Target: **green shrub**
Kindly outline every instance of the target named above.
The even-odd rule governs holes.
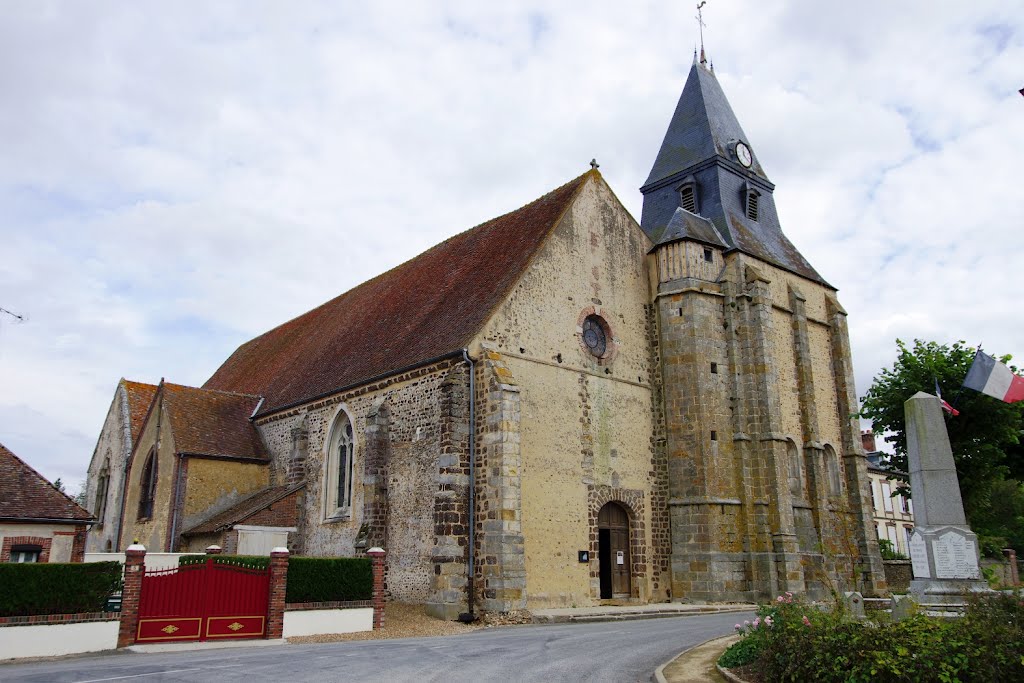
[[[373,592],[373,580],[371,560],[367,558],[328,558],[290,557],[289,562],[286,602],[293,603],[371,600]]]
[[[54,614],[69,614],[103,611],[109,596],[121,588],[122,567],[119,562],[98,562],[90,563],[0,563],[0,617]]]
[[[858,621],[843,613],[825,612],[784,597],[759,609],[758,620],[743,629],[745,642],[753,636],[759,640],[759,671],[764,680],[781,681],[865,682],[870,681],[1024,681],[1024,604],[1019,596],[1004,594],[974,596],[962,619],[941,619],[918,614],[899,622]]]
[[[719,659],[718,664],[725,668],[733,668],[750,664],[756,661],[760,658],[762,649],[762,641],[752,638],[742,638],[741,640],[729,646]]]
[[[892,542],[887,539],[878,539],[879,547],[881,556],[883,560],[905,560],[909,558],[907,556],[897,551]]]

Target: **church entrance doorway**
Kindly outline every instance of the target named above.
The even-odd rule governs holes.
[[[616,503],[610,502],[601,507],[598,518],[598,550],[600,585],[600,595],[601,599],[627,598],[631,596],[631,589],[629,537],[629,519],[626,510]]]

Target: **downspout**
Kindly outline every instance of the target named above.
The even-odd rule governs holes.
[[[459,616],[459,621],[469,623],[477,620],[474,609],[475,585],[475,468],[476,448],[475,409],[475,364],[468,352],[468,347],[462,350],[463,357],[469,368],[469,472],[468,505],[469,533],[467,569],[467,604],[468,612]]]
[[[178,539],[177,538],[177,530],[180,513],[181,502],[182,471],[184,467],[184,455],[178,452],[172,491],[172,515],[167,544],[168,552],[177,552]]]

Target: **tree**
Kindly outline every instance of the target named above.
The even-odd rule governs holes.
[[[914,339],[912,347],[897,339],[899,354],[892,368],[881,370],[862,399],[861,416],[871,419],[876,432],[886,433],[885,440],[893,446],[895,452],[890,461],[897,470],[907,471],[907,442],[905,430],[904,402],[919,391],[934,393],[937,381],[943,397],[954,404],[961,414],[947,419],[947,427],[967,517],[977,534],[1005,538],[1014,537],[1024,538],[1019,531],[1011,532],[994,514],[994,492],[1020,491],[1020,485],[997,488],[996,483],[1007,481],[1016,483],[1014,476],[1024,480],[1024,465],[1020,440],[1024,419],[1024,403],[1008,404],[969,389],[959,390],[977,351],[961,341],[948,345]],[[1010,355],[998,359],[1007,364]]]

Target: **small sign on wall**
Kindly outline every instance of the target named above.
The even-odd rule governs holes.
[[[624,565],[624,551],[619,550],[621,551],[616,551],[616,564],[619,565]]]
[[[578,553],[578,562],[583,563],[589,563],[589,551],[585,550],[579,550]]]

